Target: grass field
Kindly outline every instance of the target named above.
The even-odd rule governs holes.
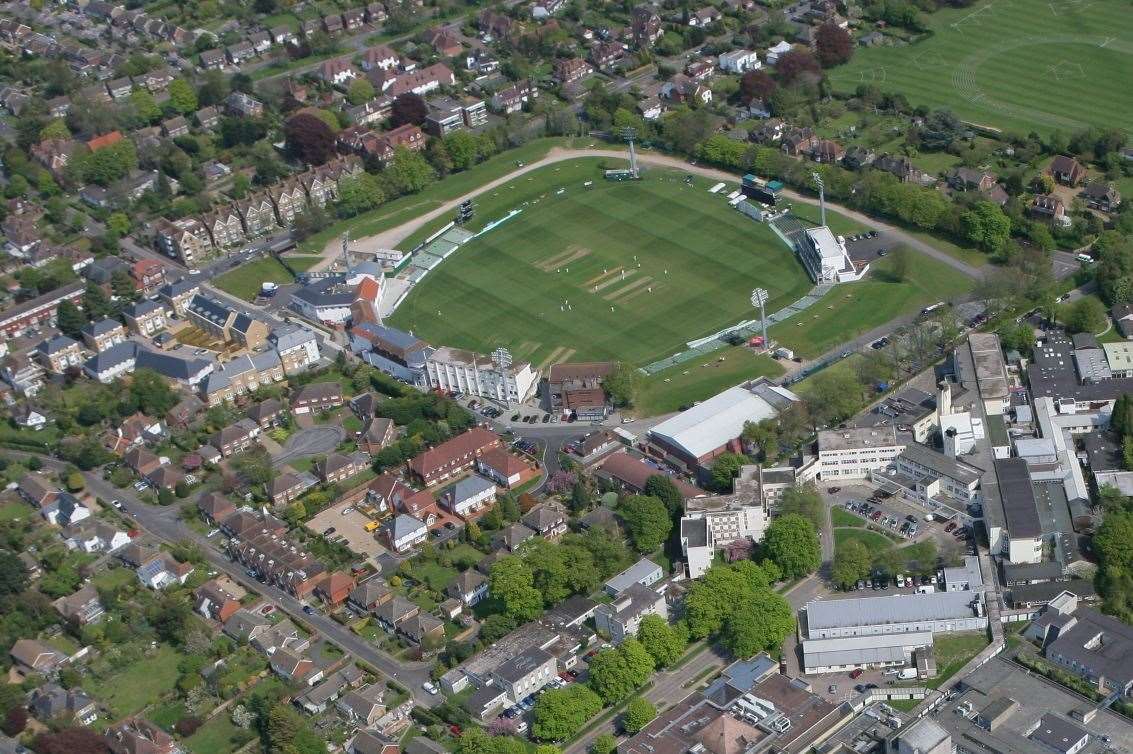
[[[835,547],[840,546],[850,541],[858,541],[872,552],[880,552],[889,549],[893,543],[890,538],[878,532],[857,528],[834,528]]]
[[[1133,92],[1128,85],[1133,72],[1133,18],[1127,0],[1054,0],[1050,2],[1013,2],[990,0],[966,8],[944,9],[927,16],[932,35],[908,46],[886,46],[859,50],[849,64],[832,70],[829,77],[837,90],[852,92],[862,82],[905,95],[913,105],[947,108],[971,122],[1021,133],[1080,130],[1089,126],[1120,126],[1133,120]]]
[[[831,522],[834,527],[864,528],[866,523],[864,519],[839,507],[834,507],[831,511]]]
[[[701,178],[688,187],[675,171],[650,170],[643,182],[604,183],[596,159],[582,159],[535,171],[477,199],[479,223],[502,217],[513,208],[523,212],[458,251],[420,283],[396,312],[391,323],[425,339],[486,352],[504,344],[516,357],[539,365],[574,359],[622,359],[640,365],[679,351],[688,340],[704,336],[751,315],[750,290],[758,285],[770,290],[771,312],[801,297],[812,285],[795,257],[769,229],[731,209],[721,197],[706,192],[712,182]],[[571,310],[559,310],[568,301]]]
[[[294,283],[294,277],[273,257],[266,257],[243,265],[219,276],[212,281],[214,285],[232,295],[248,301],[253,301],[261,291],[261,284],[268,281],[283,284]]]
[[[182,655],[169,646],[161,645],[155,653],[107,677],[84,682],[92,696],[107,706],[115,719],[136,713],[146,706],[159,700],[162,695],[172,689],[179,675],[178,664]]]
[[[677,411],[680,406],[704,399],[742,382],[764,376],[774,379],[780,377],[784,371],[778,362],[766,356],[756,355],[745,347],[735,347],[716,351],[705,357],[674,366],[645,378],[635,400],[633,413],[643,416],[651,416]]]
[[[787,321],[770,328],[771,337],[805,358],[816,357],[851,339],[882,325],[900,315],[920,308],[937,300],[950,300],[970,290],[974,281],[952,267],[926,256],[910,252],[913,257],[904,280],[896,281],[890,275],[893,257],[882,258],[872,264],[872,274],[866,280],[837,286],[821,302]]]

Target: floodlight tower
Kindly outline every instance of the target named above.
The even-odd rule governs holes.
[[[813,172],[812,176],[819,190],[821,226],[826,226],[826,212],[824,196],[824,184],[822,176],[817,172]]]
[[[630,171],[633,178],[638,178],[639,176],[636,160],[636,155],[634,147],[634,141],[636,137],[636,129],[630,127],[626,127],[621,130],[621,135],[624,140],[628,142],[630,161]]]
[[[342,262],[344,273],[349,274],[350,269],[349,258],[349,244],[350,242],[349,233],[344,233],[342,240]]]
[[[752,291],[750,300],[753,307],[758,307],[760,314],[761,326],[763,342],[763,346],[766,350],[769,346],[765,308],[766,304],[769,300],[769,296],[767,290],[762,288],[757,288]]]
[[[512,357],[508,349],[501,347],[495,350],[492,354],[493,360],[501,376],[501,380],[503,383],[503,389],[505,406],[510,408],[510,390],[508,382],[509,376],[508,370],[512,364]]]

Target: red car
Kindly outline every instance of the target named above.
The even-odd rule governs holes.
[[[863,668],[857,668],[849,673],[849,678],[853,679],[857,679],[859,677],[863,674]]]
[[[449,729],[451,734],[456,737],[460,737],[462,733],[462,730],[460,726],[455,724],[451,724]]]

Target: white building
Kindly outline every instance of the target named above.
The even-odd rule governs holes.
[[[658,615],[668,620],[667,604],[664,596],[648,587],[634,583],[618,595],[611,603],[599,605],[594,613],[595,627],[601,632],[607,633],[614,644],[619,644],[627,637],[636,635],[642,620],[649,615]]]
[[[741,49],[729,51],[718,56],[718,64],[721,69],[727,72],[737,74],[741,74],[747,71],[759,69],[762,65],[755,51]]]
[[[456,348],[442,347],[428,355],[425,362],[427,382],[430,388],[489,398],[499,401],[523,403],[535,395],[540,374],[526,361],[513,364],[502,373],[491,357]]]
[[[896,460],[896,470],[900,478],[893,480],[906,487],[909,495],[922,503],[942,495],[964,503],[979,502],[982,470],[923,445],[915,444],[907,445]]]
[[[962,411],[954,409],[951,398],[951,385],[946,383],[941,388],[938,394],[937,421],[942,437],[945,454],[953,458],[971,453],[978,441],[985,439],[986,433],[982,418],[966,410]]]
[[[842,236],[837,236],[826,226],[806,229],[804,238],[798,245],[800,258],[808,272],[816,283],[833,283],[850,282],[860,280],[868,273],[869,264],[855,265],[849,254]]]
[[[784,40],[775,45],[767,50],[766,58],[769,65],[775,65],[783,54],[793,49],[792,45]]]
[[[712,564],[716,551],[738,541],[760,542],[763,538],[768,524],[767,508],[761,498],[760,466],[747,464],[733,483],[733,493],[729,495],[690,498],[685,501],[685,513],[681,520],[681,542],[688,578],[699,578]]]
[[[912,664],[913,653],[921,647],[932,646],[934,637],[931,632],[915,632],[886,634],[875,636],[853,636],[837,638],[807,639],[802,641],[803,657],[803,672],[807,674],[817,674],[845,672],[858,668],[899,667]]]
[[[926,594],[900,594],[891,596],[812,601],[806,605],[806,639],[826,639],[920,632],[941,633],[980,630],[988,626],[981,593],[972,591],[938,592]]]
[[[868,478],[872,474],[882,471],[889,467],[905,448],[904,444],[898,444],[895,427],[850,428],[842,430],[826,430],[818,432],[818,453],[819,473],[824,481]]]
[[[663,568],[645,557],[636,563],[610,579],[604,584],[604,590],[612,597],[616,597],[635,583],[647,587],[661,580],[664,575]]]
[[[283,365],[285,373],[292,374],[303,371],[318,362],[320,358],[320,351],[316,335],[309,330],[296,326],[287,326],[273,331],[269,337],[269,341],[276,350]]]

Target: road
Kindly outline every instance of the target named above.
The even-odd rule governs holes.
[[[629,157],[625,150],[591,148],[573,149],[555,147],[544,157],[448,202],[402,225],[376,235],[352,240],[359,249],[393,248],[422,227],[436,219],[451,214],[463,201],[507,183],[524,174],[560,162],[587,157]],[[897,227],[844,206],[828,202],[829,208],[865,225],[883,231],[893,239],[954,268],[971,278],[980,279],[983,275],[982,270],[950,255]],[[639,153],[637,159],[641,163],[676,169],[714,179],[735,182],[738,178],[733,174],[719,169],[691,164],[680,158],[661,154]],[[783,193],[792,200],[817,206],[818,200],[786,188]],[[341,236],[329,241],[323,251],[324,257],[332,257],[341,246]]]
[[[190,541],[198,545],[212,568],[225,574],[250,591],[261,594],[265,600],[301,624],[305,624],[328,641],[406,687],[416,703],[431,708],[442,700],[425,692],[420,685],[429,678],[431,666],[427,663],[403,661],[381,650],[321,613],[305,614],[301,603],[282,590],[249,577],[244,568],[218,552],[209,539],[190,528],[181,518],[181,506],[175,505],[165,507],[148,504],[135,495],[131,487],[118,489],[94,472],[84,473],[88,491],[104,500],[120,499],[137,525],[156,538],[169,543]],[[57,470],[66,469],[67,465],[60,461],[40,457],[46,465]]]

